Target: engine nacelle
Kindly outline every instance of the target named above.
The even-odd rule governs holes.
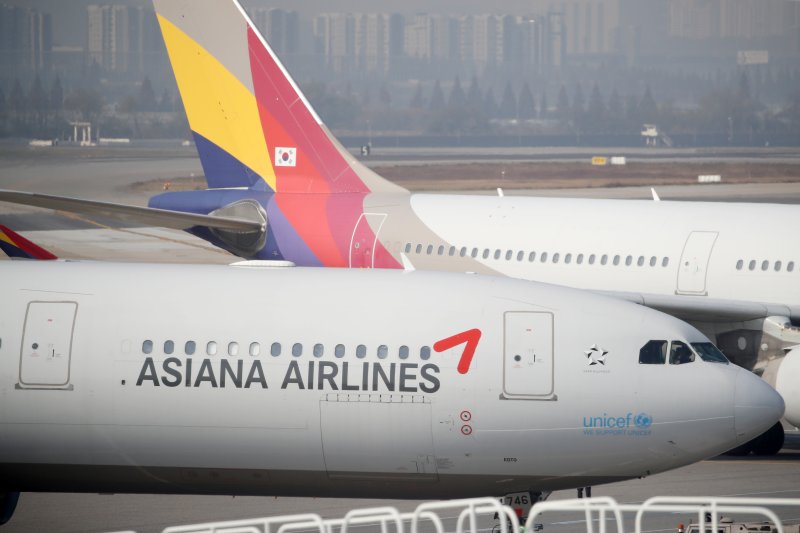
[[[788,422],[797,427],[800,427],[800,347],[796,347],[788,352],[777,371],[775,388],[783,396],[785,403],[785,412],[784,417]]]

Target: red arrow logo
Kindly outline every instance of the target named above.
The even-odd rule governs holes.
[[[433,347],[436,352],[442,352],[461,344],[466,344],[457,368],[459,373],[464,374],[468,372],[476,349],[481,336],[481,329],[474,328],[454,335],[436,342]]]

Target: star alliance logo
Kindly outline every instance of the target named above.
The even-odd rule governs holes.
[[[601,365],[605,366],[605,358],[608,353],[609,352],[599,347],[594,343],[588,350],[584,352],[586,356],[590,366]]]

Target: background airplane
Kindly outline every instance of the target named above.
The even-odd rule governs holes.
[[[155,7],[209,188],[201,191],[163,193],[150,200],[150,209],[0,190],[0,199],[33,205],[129,218],[187,230],[244,258],[289,260],[299,265],[364,268],[402,268],[403,257],[417,268],[487,273],[543,281],[603,292],[670,313],[693,324],[714,339],[730,360],[763,376],[788,398],[787,417],[794,425],[800,424],[800,398],[797,375],[790,370],[800,366],[800,295],[800,244],[792,232],[800,214],[798,206],[495,197],[409,193],[366,168],[336,141],[237,2],[155,0]],[[757,453],[775,453],[783,443],[783,429],[778,424],[768,436],[755,443]]]
[[[0,492],[7,516],[19,491],[198,493],[370,497],[443,498],[531,491],[537,493],[649,475],[715,455],[746,441],[773,425],[784,411],[781,396],[753,374],[731,364],[698,330],[672,317],[634,304],[573,289],[505,278],[453,273],[272,268],[250,262],[231,266],[9,261],[0,264],[0,395]]]

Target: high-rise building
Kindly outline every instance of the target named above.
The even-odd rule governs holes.
[[[314,19],[313,30],[317,46],[317,50],[325,59],[326,66],[334,72],[351,72],[355,65],[355,17],[349,13],[329,13],[319,15]]]
[[[29,77],[43,71],[48,71],[50,67],[52,47],[52,15],[31,8],[1,5],[0,10],[0,68],[3,77]]]
[[[256,27],[266,39],[273,50],[283,59],[289,59],[299,54],[300,17],[298,11],[291,11],[275,8],[270,9],[258,8],[251,11],[250,16]]]
[[[87,9],[88,22],[87,45],[87,59],[90,64],[95,63],[109,73],[126,74],[137,77],[153,72],[159,65],[163,56],[163,44],[155,15],[151,9],[119,5],[89,5]]]

